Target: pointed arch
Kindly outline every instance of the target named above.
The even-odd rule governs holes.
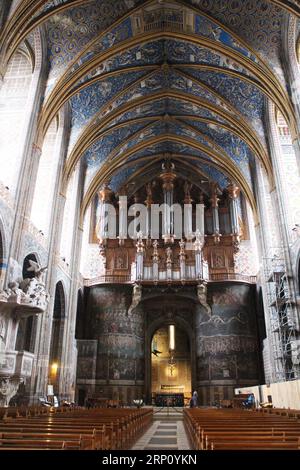
[[[52,320],[51,341],[49,358],[50,366],[50,371],[51,381],[56,389],[58,385],[58,380],[60,373],[62,365],[61,361],[63,352],[63,343],[65,326],[66,312],[66,300],[65,289],[62,281],[58,281],[55,287],[54,300],[53,313]]]

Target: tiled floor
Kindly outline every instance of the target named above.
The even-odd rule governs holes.
[[[189,450],[190,447],[184,426],[182,420],[174,420],[170,421],[166,419],[156,420],[141,438],[135,444],[132,449],[137,450]]]

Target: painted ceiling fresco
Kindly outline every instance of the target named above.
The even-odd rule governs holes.
[[[286,92],[280,58],[282,30],[288,12],[270,0],[95,0],[74,4],[74,0],[54,0],[44,2],[30,18],[31,24],[44,18],[49,70],[43,110],[44,135],[51,121],[63,106],[67,104],[70,114],[70,131],[67,164],[71,168],[80,159],[84,160],[86,167],[85,191],[89,189],[91,182],[101,174],[101,168],[120,162],[111,178],[111,187],[116,190],[139,169],[143,169],[143,162],[170,154],[189,162],[223,188],[237,174],[252,191],[252,171],[258,159],[268,168],[268,147],[265,139],[264,124],[266,104],[270,97],[268,79],[283,102]]]

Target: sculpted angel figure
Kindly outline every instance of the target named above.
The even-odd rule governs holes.
[[[129,316],[138,305],[141,300],[142,296],[142,288],[140,285],[136,284],[134,284],[132,296],[132,302],[128,310],[128,314]]]
[[[207,313],[211,318],[212,315],[212,311],[210,306],[207,302],[207,287],[206,283],[202,283],[197,285],[197,294],[199,302],[205,309]]]
[[[29,272],[34,272],[34,277],[38,280],[42,282],[44,281],[44,273],[46,272],[47,268],[47,266],[42,268],[38,263],[32,260],[29,260],[30,267],[26,270]]]

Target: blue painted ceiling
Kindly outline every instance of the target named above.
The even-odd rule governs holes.
[[[116,189],[141,166],[140,158],[169,153],[198,157],[194,164],[200,166],[205,174],[224,188],[229,181],[226,169],[218,168],[216,161],[205,153],[205,148],[223,155],[225,168],[228,161],[235,166],[251,187],[251,173],[256,157],[247,142],[247,135],[237,135],[233,121],[245,123],[267,151],[264,133],[264,114],[266,98],[255,82],[254,67],[269,66],[282,80],[282,74],[279,56],[283,10],[263,0],[184,0],[180,1],[106,0],[94,0],[81,7],[73,7],[51,16],[47,23],[48,54],[50,67],[46,95],[51,101],[60,83],[68,86],[71,127],[68,158],[75,152],[78,138],[86,138],[89,145],[81,155],[87,167],[86,190],[90,181],[107,161],[121,158],[130,153],[127,161],[136,161],[136,165],[119,170],[110,182]],[[146,11],[150,14],[162,8],[162,4],[176,15],[181,11],[190,19],[184,35],[179,32],[176,36],[164,31],[145,38],[148,30],[138,36],[138,18],[143,19]],[[67,0],[48,1],[35,16],[57,9],[58,5],[72,3]],[[89,132],[92,125],[98,130],[90,141]],[[152,139],[165,137],[164,142],[151,144]],[[185,140],[181,143],[172,141],[171,137]],[[140,146],[148,141],[150,145],[141,150]],[[126,42],[135,42],[127,47]],[[134,14],[129,14],[135,8]]]

